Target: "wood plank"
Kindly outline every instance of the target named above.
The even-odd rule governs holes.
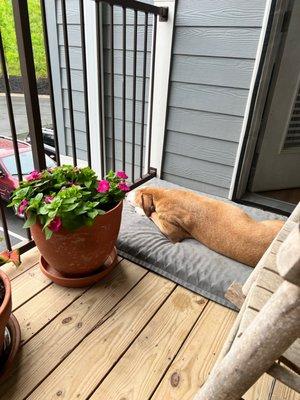
[[[288,387],[277,380],[275,384],[273,392],[271,397],[270,400],[300,400],[300,393],[298,393]]]
[[[185,400],[192,399],[193,397],[206,380],[215,362],[234,321],[236,316],[235,312],[213,302],[209,302],[186,341],[168,370],[164,376],[162,381],[150,400],[159,400],[163,399],[174,400]]]
[[[12,282],[12,294],[13,310],[19,307],[38,293],[44,289],[52,283],[46,276],[41,273],[38,264],[17,277]]]
[[[104,320],[56,369],[33,393],[29,398],[39,400],[47,395],[48,398],[55,398],[58,391],[68,400],[80,398],[87,398],[91,392],[95,389],[100,381],[113,366],[132,342],[141,330],[176,286],[175,284],[151,273],[149,273],[110,313]],[[81,371],[85,371],[84,375]]]
[[[21,264],[17,269],[14,264],[11,263],[3,265],[1,268],[9,277],[12,280],[26,271],[38,263],[40,254],[36,246],[25,253],[21,255]]]
[[[169,116],[167,126],[168,130],[191,134],[223,140],[227,140],[234,141],[238,143],[242,126],[243,118],[238,116],[224,115],[196,110],[173,108],[175,107],[169,107]]]
[[[168,130],[166,141],[166,147],[168,152],[185,156],[191,158],[200,158],[207,161],[224,164],[225,165],[234,166],[238,143],[209,138],[193,135],[184,134]]]
[[[94,329],[102,323],[106,315],[131,289],[146,274],[145,270],[129,262],[124,260],[117,266],[107,278],[95,285],[74,302],[40,332],[30,340],[23,346],[22,351],[18,353],[10,378],[3,383],[0,388],[0,400],[14,399],[12,400],[24,399],[59,363]]]
[[[210,57],[174,55],[172,62],[173,64],[171,79],[172,81],[219,86],[235,87],[238,88],[249,89],[254,65],[254,61],[252,60],[225,58]]]
[[[165,154],[164,168],[164,172],[194,180],[226,188],[230,187],[232,172],[233,168],[230,166],[226,166],[221,164],[217,164],[210,162],[204,161],[200,159],[189,159],[189,162],[187,162],[187,158],[183,156],[179,155],[175,155],[166,151]]]
[[[267,400],[269,399],[269,395],[272,391],[274,379],[270,376],[268,374],[264,374],[243,396],[243,400],[262,400],[266,399]]]
[[[274,293],[283,281],[283,279],[277,274],[276,274],[271,271],[263,269],[259,274],[256,283],[257,286],[260,286]]]
[[[169,104],[172,107],[187,108],[193,110],[198,110],[218,113],[237,116],[243,116],[248,96],[248,90],[244,89],[226,88],[215,86],[210,86],[173,82],[171,86]]]
[[[265,7],[265,2],[260,0],[253,0],[250,2],[243,0],[191,0],[181,0],[178,3],[176,22],[176,26],[247,26],[260,27],[262,23]]]
[[[250,29],[244,28],[193,27],[176,27],[175,31],[174,54],[201,56],[225,57],[244,58],[255,59],[258,42],[261,29],[257,28]]]
[[[170,297],[142,332],[129,349],[92,396],[91,400],[102,399],[120,399],[125,398],[129,400],[140,399],[148,399],[159,382],[165,371],[178,351],[199,316],[203,310],[208,301],[201,297],[192,293],[181,287],[177,287]]]

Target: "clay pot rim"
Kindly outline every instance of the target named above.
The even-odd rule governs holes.
[[[6,273],[4,271],[0,270],[0,278],[4,284],[5,290],[5,294],[4,299],[0,307],[0,319],[2,314],[7,307],[10,301],[11,295],[11,285],[10,280]]]

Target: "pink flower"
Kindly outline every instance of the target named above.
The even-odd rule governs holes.
[[[122,182],[118,184],[118,188],[122,191],[126,192],[130,190],[129,186],[125,183],[123,182]]]
[[[29,201],[27,199],[23,199],[20,204],[18,208],[18,214],[23,215],[26,209],[29,204]]]
[[[110,183],[106,180],[101,180],[98,184],[97,191],[101,193],[107,192],[110,188]]]
[[[121,170],[116,172],[116,176],[121,179],[127,179],[128,177],[126,173],[123,171]]]
[[[49,225],[49,229],[54,232],[58,232],[61,229],[62,225],[62,221],[60,217],[55,217],[51,222]]]
[[[45,196],[44,200],[46,204],[50,204],[53,200],[53,196],[49,195]]]
[[[42,177],[42,173],[38,171],[32,171],[26,178],[27,181],[31,181],[40,179]]]

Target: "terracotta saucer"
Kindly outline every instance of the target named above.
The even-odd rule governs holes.
[[[0,370],[0,382],[3,381],[8,374],[12,366],[17,353],[20,346],[21,338],[21,333],[19,323],[12,313],[8,322],[7,327],[10,337],[11,341],[3,356],[4,360],[1,357],[0,362],[1,367]],[[2,362],[5,364],[2,366]]]
[[[55,283],[62,286],[75,288],[89,286],[94,283],[99,281],[105,277],[115,266],[117,263],[117,253],[115,247],[102,266],[92,274],[86,276],[78,277],[67,277],[63,275],[55,269],[49,265],[45,259],[41,256],[39,265],[42,272],[51,280]]]

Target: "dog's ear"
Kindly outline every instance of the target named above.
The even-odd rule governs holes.
[[[148,218],[152,215],[151,214],[155,211],[155,209],[153,201],[153,196],[150,194],[142,194],[142,207],[145,214]]]

